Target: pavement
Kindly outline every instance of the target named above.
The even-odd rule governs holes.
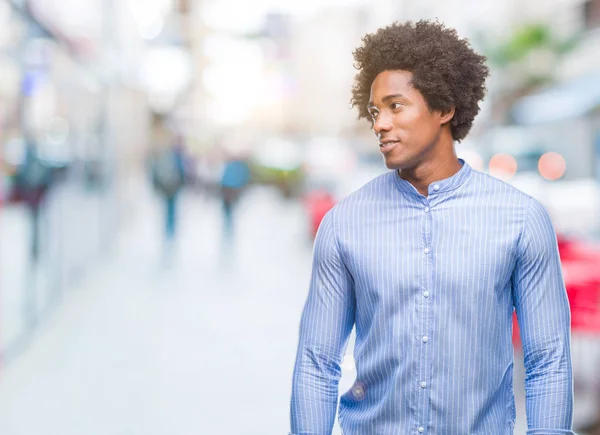
[[[136,214],[125,227],[113,251],[63,297],[63,303],[46,319],[25,352],[5,367],[0,385],[0,433],[8,435],[69,434],[254,434],[287,433],[289,422],[289,399],[298,325],[308,282],[312,249],[299,204],[282,201],[273,190],[253,191],[240,206],[235,237],[227,242],[221,235],[220,207],[212,198],[182,197],[180,239],[171,261],[163,256],[159,205],[148,198],[141,200]]]

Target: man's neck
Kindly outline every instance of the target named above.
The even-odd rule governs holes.
[[[452,177],[460,170],[462,166],[455,152],[441,159],[425,162],[417,167],[410,169],[403,169],[399,171],[400,177],[412,184],[416,188],[418,192],[425,196],[428,196],[428,189],[429,185],[436,181],[443,180]]]

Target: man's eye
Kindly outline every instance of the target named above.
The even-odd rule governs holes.
[[[370,111],[370,116],[374,119],[376,119],[379,114],[379,112],[377,111]]]
[[[397,102],[391,104],[391,108],[394,110],[398,109],[402,107],[402,104]]]

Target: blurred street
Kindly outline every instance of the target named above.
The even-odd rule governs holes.
[[[238,237],[228,246],[220,236],[220,206],[215,200],[189,196],[182,205],[182,236],[172,265],[163,261],[156,233],[160,228],[158,210],[149,192],[139,197],[141,203],[122,233],[116,250],[73,290],[68,301],[55,312],[34,342],[17,361],[6,368],[0,382],[0,433],[9,435],[32,434],[224,434],[235,433],[254,434],[287,433],[289,398],[299,316],[306,293],[310,266],[311,244],[306,232],[303,215],[298,205],[279,200],[275,191],[256,188],[240,205]]]

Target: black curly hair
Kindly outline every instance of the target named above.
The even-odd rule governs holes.
[[[489,73],[485,57],[474,52],[467,40],[459,37],[456,31],[436,21],[423,20],[416,22],[394,23],[362,38],[363,45],[354,51],[355,68],[359,71],[355,77],[351,101],[352,107],[358,107],[358,118],[372,119],[367,109],[371,85],[378,74],[387,70],[404,70],[413,73],[412,85],[421,92],[430,109],[446,112],[454,106],[455,112],[451,125],[452,138],[458,141],[466,137],[479,110],[479,104],[486,92],[485,81]]]

